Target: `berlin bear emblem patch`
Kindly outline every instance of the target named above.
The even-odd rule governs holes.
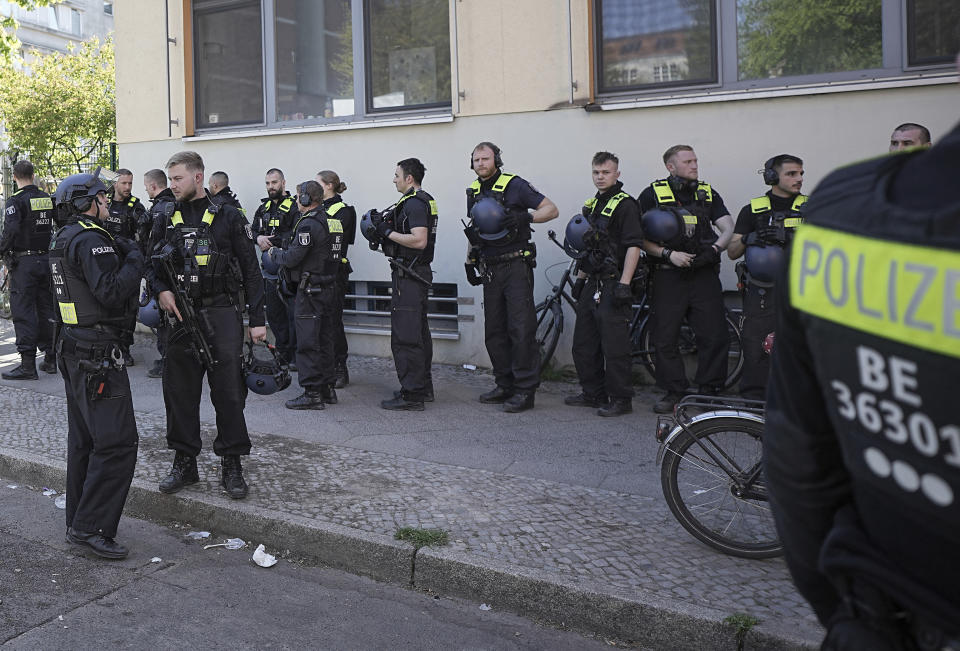
[[[307,232],[302,232],[298,233],[298,241],[301,246],[309,246],[311,241],[311,236],[309,231],[305,231]]]

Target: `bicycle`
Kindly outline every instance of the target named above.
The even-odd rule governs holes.
[[[697,539],[714,549],[733,556],[752,559],[772,558],[783,554],[783,549],[774,525],[761,463],[764,405],[761,401],[693,395],[680,400],[673,416],[662,416],[658,419],[657,438],[660,444],[656,461],[661,469],[661,483],[667,505],[680,524]]]
[[[575,309],[576,300],[572,296],[573,285],[579,269],[579,260],[573,259],[564,271],[559,283],[553,285],[550,294],[535,307],[537,318],[536,338],[540,351],[540,368],[541,374],[549,364],[555,351],[564,326],[563,301]],[[649,281],[641,282],[644,288],[640,297],[633,305],[633,315],[630,322],[629,335],[633,344],[633,359],[644,366],[651,376],[655,377],[655,353],[652,343],[652,324],[650,318]],[[725,309],[725,319],[730,340],[728,370],[725,387],[729,387],[737,382],[742,371],[743,361],[740,328],[737,320]],[[684,321],[681,330],[679,344],[682,356],[691,357],[696,355],[696,340],[692,328]],[[564,248],[557,239],[555,231],[549,230],[548,237],[555,245]]]

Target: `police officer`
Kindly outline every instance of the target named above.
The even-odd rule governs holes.
[[[336,278],[342,264],[343,228],[336,216],[342,205],[323,206],[323,187],[312,179],[301,184],[297,187],[300,216],[293,230],[293,236],[284,248],[271,247],[266,250],[270,266],[284,276],[282,283],[292,291],[296,290],[295,311],[297,334],[298,381],[304,390],[303,394],[284,403],[288,409],[325,409],[324,404],[336,404],[335,380],[333,314],[337,301]]]
[[[895,128],[890,138],[889,151],[896,152],[915,147],[931,147],[931,135],[929,130],[921,124],[907,122],[900,125]]]
[[[200,317],[198,326],[210,349],[215,362],[209,369],[199,361],[182,323],[174,323],[167,349],[162,382],[167,420],[167,445],[176,452],[172,468],[159,487],[161,492],[172,493],[199,480],[196,458],[201,449],[199,413],[203,376],[207,371],[211,398],[216,414],[218,428],[213,450],[222,460],[221,483],[231,498],[241,499],[247,495],[248,487],[243,477],[240,456],[250,453],[250,441],[243,413],[247,391],[241,368],[243,295],[249,310],[249,335],[254,342],[266,339],[263,309],[263,289],[250,228],[244,216],[230,204],[216,205],[203,191],[204,160],[196,152],[184,151],[171,157],[166,167],[170,188],[177,200],[172,216],[165,215],[155,226],[152,239],[185,271],[175,279]],[[157,291],[158,306],[182,322],[181,310],[161,260],[155,255],[149,281]]]
[[[349,384],[349,374],[346,364],[348,356],[348,344],[344,329],[343,316],[344,305],[349,283],[349,276],[352,270],[347,254],[349,245],[354,245],[357,219],[354,207],[344,204],[340,195],[348,189],[337,173],[331,170],[321,170],[315,178],[324,190],[324,210],[334,206],[340,206],[337,210],[336,217],[343,227],[342,263],[337,274],[337,301],[333,314],[334,340],[334,351],[336,370],[336,388],[341,388]]]
[[[743,298],[744,321],[741,334],[744,363],[740,387],[740,394],[747,399],[764,400],[769,373],[769,355],[762,349],[767,335],[774,331],[776,295],[775,281],[785,258],[785,250],[802,219],[800,209],[807,197],[800,193],[803,181],[803,161],[796,156],[781,154],[767,160],[762,171],[764,182],[772,187],[764,196],[752,199],[750,203],[741,209],[727,253],[732,261],[746,254],[745,262],[736,265]]]
[[[152,203],[148,214],[151,232],[154,226],[168,211],[168,205],[175,204],[176,199],[168,186],[166,173],[162,169],[155,168],[144,174],[144,189]],[[147,372],[147,376],[151,378],[162,378],[163,366],[163,361],[170,332],[170,328],[166,318],[162,314],[156,331],[157,339],[157,349],[160,357]],[[144,249],[147,256],[153,255],[148,242]],[[148,292],[154,293],[153,288],[148,288]]]
[[[781,287],[763,444],[765,475],[787,563],[796,585],[828,632],[822,648],[875,650],[960,649],[960,420],[956,406],[960,359],[957,288],[960,275],[960,207],[955,188],[960,172],[960,123],[934,147],[872,160],[836,170],[818,185],[804,209],[804,221],[794,239],[787,275]]]
[[[634,199],[622,189],[618,156],[604,151],[595,154],[592,160],[592,178],[598,193],[586,201],[581,215],[574,218],[568,228],[568,248],[572,237],[579,240],[580,272],[575,287],[577,292],[576,315],[572,352],[582,392],[564,399],[566,405],[598,408],[598,415],[606,417],[623,415],[632,412],[632,358],[629,331],[632,301],[631,283],[641,256],[642,234],[638,207]]]
[[[680,235],[673,241],[658,240],[644,222],[646,240],[643,247],[649,258],[657,262],[652,283],[652,313],[654,320],[653,340],[657,383],[667,393],[654,406],[655,413],[669,413],[687,390],[688,382],[678,345],[682,320],[687,317],[697,339],[698,364],[695,380],[701,394],[718,394],[725,385],[729,341],[725,323],[722,290],[719,278],[720,254],[726,247],[733,233],[734,223],[719,193],[698,177],[698,159],[691,146],[675,145],[665,151],[663,161],[669,174],[668,178],[655,181],[639,195],[641,212],[646,213],[656,208],[672,214],[679,220]]]
[[[48,258],[57,306],[59,368],[64,380],[68,414],[66,505],[66,539],[70,543],[92,549],[95,554],[108,559],[125,559],[128,549],[114,539],[135,468],[138,443],[131,393],[122,353],[130,309],[136,302],[143,269],[143,257],[134,240],[113,236],[103,227],[108,216],[107,187],[98,179],[99,167],[96,173],[69,176],[59,186],[56,193],[57,206],[74,219],[56,232]]]
[[[503,410],[512,413],[524,411],[534,406],[534,396],[539,384],[539,350],[536,341],[536,318],[533,295],[533,270],[536,254],[535,246],[530,240],[532,234],[531,223],[544,223],[557,217],[559,213],[554,203],[536,190],[531,184],[519,176],[502,172],[503,163],[498,146],[487,141],[477,144],[471,155],[471,168],[478,176],[467,189],[467,214],[483,197],[490,197],[503,207],[505,218],[500,225],[505,233],[502,238],[491,240],[481,237],[477,224],[468,227],[468,236],[478,259],[486,269],[483,285],[486,348],[492,364],[496,388],[479,396],[480,403],[503,404]]]
[[[6,202],[3,230],[0,236],[0,253],[5,259],[9,272],[11,312],[16,336],[16,347],[21,359],[20,366],[0,374],[4,380],[37,380],[36,356],[38,348],[45,355],[40,369],[51,374],[56,372],[55,354],[52,349],[53,337],[52,323],[54,306],[49,293],[50,276],[47,257],[51,237],[54,213],[52,200],[48,194],[38,189],[34,179],[34,167],[30,161],[22,160],[14,164],[13,175],[18,188]]]
[[[285,177],[280,169],[272,168],[266,172],[265,181],[267,195],[256,210],[252,224],[252,230],[262,251],[273,247],[282,247],[287,244],[294,225],[300,217],[296,200],[285,188]],[[277,351],[285,363],[294,363],[297,344],[293,300],[285,298],[278,293],[278,275],[262,269],[264,289],[266,317],[274,336]]]
[[[217,205],[221,205],[226,204],[234,207],[245,215],[245,212],[235,194],[229,186],[229,177],[224,171],[218,171],[211,174],[209,182],[209,189],[212,202]]]
[[[398,202],[382,213],[371,210],[371,219],[385,255],[390,259],[392,268],[391,321],[391,347],[401,388],[392,399],[381,401],[381,407],[388,410],[422,411],[426,400],[432,401],[434,392],[431,369],[433,349],[428,322],[428,293],[432,280],[432,270],[438,215],[436,203],[432,196],[421,189],[425,168],[417,158],[408,158],[397,162],[393,183],[402,196]]]
[[[104,223],[104,227],[114,236],[129,239],[135,239],[141,243],[141,250],[145,251],[151,226],[147,212],[140,200],[132,195],[133,174],[129,169],[122,168],[117,171],[116,181],[108,192],[109,203],[109,213]],[[135,366],[135,361],[128,349],[133,342],[132,335],[133,329],[129,328],[130,336],[124,347],[124,363],[128,366]],[[134,322],[135,318],[131,317]]]

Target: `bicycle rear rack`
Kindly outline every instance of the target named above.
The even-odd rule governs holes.
[[[693,418],[701,414],[714,411],[730,411],[736,413],[746,413],[763,416],[766,402],[729,396],[715,396],[694,394],[686,396],[677,403],[673,414],[658,417],[656,433],[656,440],[662,443],[673,429],[678,426],[685,431]]]

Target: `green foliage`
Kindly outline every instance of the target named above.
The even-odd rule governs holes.
[[[440,546],[448,544],[449,538],[447,531],[436,529],[424,529],[409,527],[403,527],[396,531],[394,537],[397,540],[410,542],[418,549],[425,546]]]
[[[745,642],[745,638],[751,629],[759,623],[759,619],[751,615],[744,613],[735,613],[723,619],[723,624],[734,629],[735,634],[737,638],[737,651],[743,651]]]
[[[11,16],[0,18],[0,65],[5,67],[11,65],[13,60],[18,56],[21,43],[16,35],[16,30],[18,26],[18,22]],[[37,7],[46,6],[59,3],[62,0],[12,0],[11,4],[15,4],[26,9],[32,9]]]
[[[741,0],[738,4],[738,42],[740,79],[755,79],[875,68],[882,66],[881,35],[881,0]]]
[[[10,149],[14,152],[27,152],[40,171],[54,177],[63,176],[65,170],[83,171],[80,164],[103,150],[105,145],[115,139],[115,111],[114,52],[112,39],[101,43],[95,38],[76,46],[71,44],[69,53],[35,54],[30,63],[20,67],[7,66],[0,70],[0,118],[5,124]],[[109,161],[96,161],[104,165]]]

